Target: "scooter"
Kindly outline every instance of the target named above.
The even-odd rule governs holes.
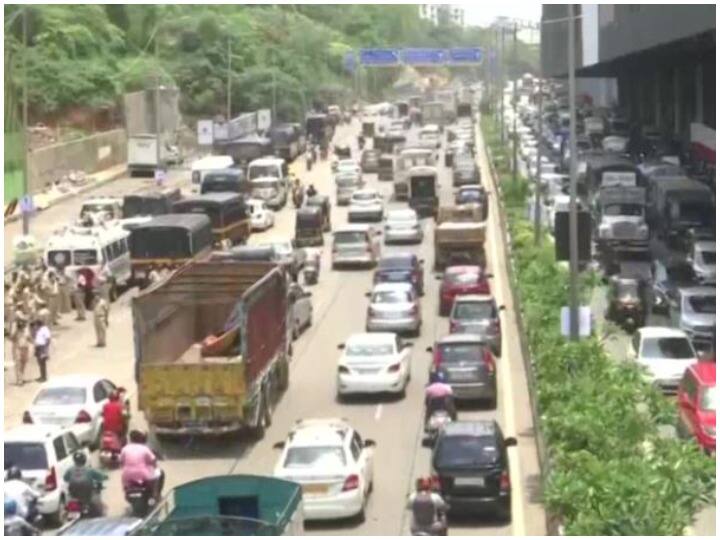
[[[303,269],[303,276],[306,285],[313,285],[317,284],[320,270],[320,253],[311,252],[308,250],[308,256]]]
[[[97,508],[90,502],[82,501],[76,498],[69,498],[65,504],[65,506],[67,521],[73,521],[82,518],[102,517],[105,513],[105,509],[104,505],[100,504],[99,514]],[[95,491],[99,492],[104,488],[104,484],[95,484]]]
[[[132,516],[141,518],[145,517],[156,503],[153,492],[153,486],[147,482],[143,481],[135,481],[125,488],[125,499],[130,504]]]
[[[437,439],[439,433],[444,426],[452,422],[452,418],[448,410],[442,409],[437,409],[432,412],[427,421],[425,427],[425,431],[426,439],[429,444],[434,444]]]
[[[123,442],[116,432],[107,430],[102,432],[99,455],[100,463],[104,468],[114,468],[118,466],[120,454],[123,446]]]

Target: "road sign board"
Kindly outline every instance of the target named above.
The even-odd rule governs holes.
[[[446,60],[446,51],[442,49],[420,48],[412,48],[408,49],[400,49],[400,58],[402,62],[408,65],[436,65],[443,64]]]
[[[394,49],[360,49],[360,61],[362,65],[381,66],[393,66],[399,64],[398,52]]]
[[[32,196],[33,195],[27,194],[20,198],[20,207],[21,213],[26,214],[31,214],[34,210],[34,204]]]
[[[480,47],[476,47],[474,48],[452,48],[448,50],[448,63],[453,64],[476,64],[481,63],[483,55]]]
[[[272,121],[271,109],[262,109],[257,111],[257,130],[261,131],[265,131],[270,128]]]
[[[197,130],[198,144],[202,146],[211,145],[213,144],[213,122],[210,118],[210,120],[198,120],[197,125]]]

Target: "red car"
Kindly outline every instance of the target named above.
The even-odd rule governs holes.
[[[490,294],[490,288],[488,280],[492,275],[486,274],[483,267],[475,265],[464,265],[462,266],[453,266],[447,267],[442,278],[442,283],[440,288],[439,311],[439,316],[447,316],[451,310],[455,296],[462,294],[478,294],[485,295]]]
[[[678,427],[681,436],[695,438],[701,447],[711,454],[715,455],[716,435],[716,367],[714,362],[699,362],[687,368],[679,385],[678,392],[678,400],[679,418]]]

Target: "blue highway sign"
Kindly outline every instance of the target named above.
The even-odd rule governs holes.
[[[360,49],[360,61],[362,65],[377,66],[393,66],[399,64],[398,52],[394,49]]]
[[[476,47],[474,48],[453,48],[448,50],[448,62],[451,64],[466,64],[471,63],[476,64],[481,62],[483,56],[481,48]]]
[[[439,65],[445,63],[446,59],[446,51],[442,49],[418,48],[412,48],[408,49],[400,49],[400,58],[403,63],[409,65]]]

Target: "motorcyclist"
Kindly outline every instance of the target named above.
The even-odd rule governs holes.
[[[438,493],[432,491],[432,483],[429,478],[419,478],[416,484],[416,491],[410,495],[407,507],[412,511],[411,532],[414,536],[420,533],[428,533],[431,535],[447,535],[447,525],[445,514],[448,510],[449,506]]]
[[[68,493],[70,497],[77,500],[84,506],[88,506],[90,511],[90,515],[95,517],[102,516],[103,511],[102,502],[100,496],[100,487],[109,477],[102,472],[87,466],[87,456],[83,451],[77,451],[73,456],[73,466],[67,470],[64,476],[64,480],[68,486]]]
[[[4,485],[4,494],[6,499],[15,501],[16,505],[16,512],[19,517],[31,521],[33,517],[31,512],[40,494],[30,487],[22,478],[21,470],[15,466],[10,466],[7,472],[6,479]]]
[[[18,515],[17,510],[17,503],[15,500],[6,497],[4,501],[4,536],[27,536],[40,535],[40,532],[26,521],[22,516]]]
[[[106,431],[110,431],[116,434],[123,445],[125,441],[127,425],[127,412],[125,407],[120,399],[120,394],[117,390],[112,392],[107,403],[104,405],[102,414],[103,418],[103,427]]]
[[[129,435],[130,442],[123,449],[120,454],[120,463],[122,467],[122,483],[125,491],[134,483],[144,482],[150,486],[153,498],[157,501],[161,495],[164,483],[164,473],[157,465],[157,455],[147,444],[147,437],[142,431],[132,430]]]
[[[310,197],[314,197],[316,194],[317,196],[317,191],[313,184],[310,184],[307,190],[307,196]]]
[[[445,375],[443,371],[433,370],[430,375],[430,383],[425,390],[425,422],[427,422],[433,412],[439,409],[446,410],[454,422],[457,416],[454,404],[454,395],[452,387],[445,382]]]

